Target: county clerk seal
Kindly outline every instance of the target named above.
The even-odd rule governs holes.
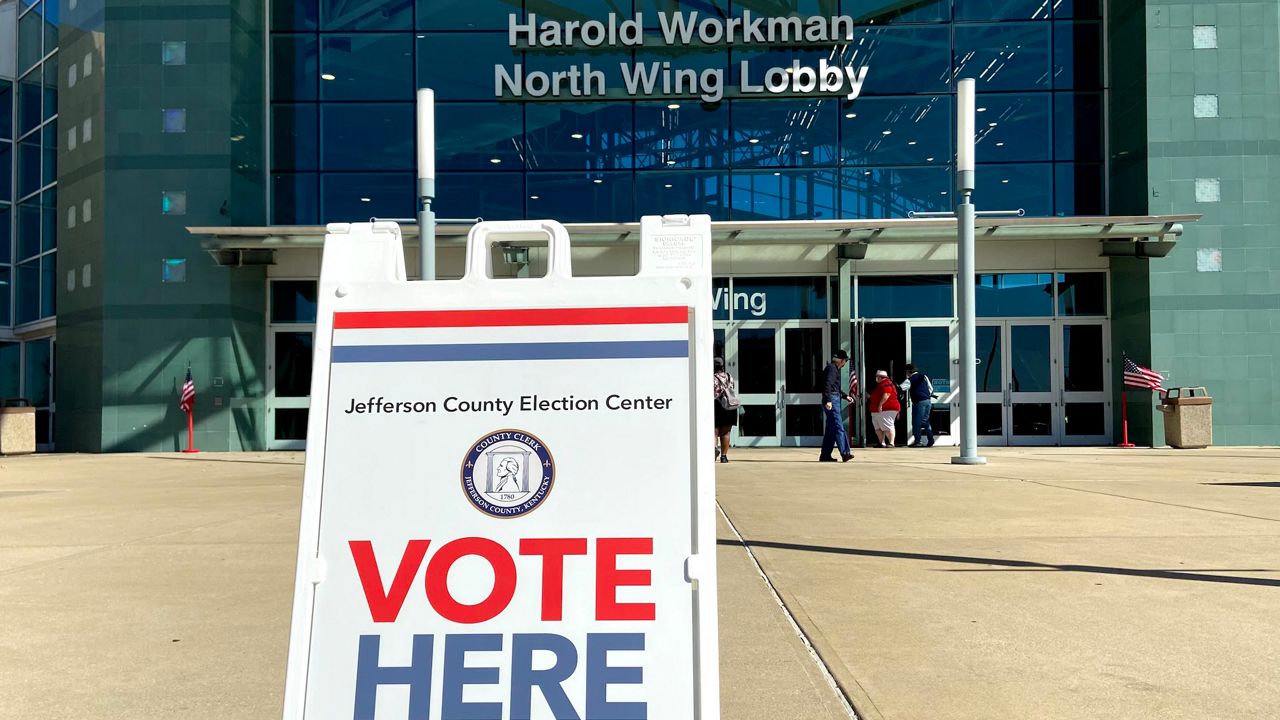
[[[482,512],[493,517],[506,519],[518,517],[534,510],[549,496],[554,483],[555,467],[551,452],[540,439],[524,430],[504,429],[485,434],[469,446],[461,468],[461,482],[464,493],[471,504]]]

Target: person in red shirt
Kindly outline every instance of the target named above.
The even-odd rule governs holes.
[[[876,373],[876,385],[869,398],[869,405],[872,415],[872,424],[875,430],[878,441],[878,447],[894,447],[896,417],[901,409],[897,394],[897,388],[890,379],[887,372],[879,369]]]

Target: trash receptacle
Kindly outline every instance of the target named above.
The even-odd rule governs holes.
[[[1172,447],[1183,449],[1209,447],[1212,443],[1212,400],[1204,387],[1175,387],[1168,390],[1162,399],[1158,408],[1164,415],[1165,443]]]
[[[27,400],[17,398],[0,401],[0,456],[35,453],[36,448],[36,411]]]

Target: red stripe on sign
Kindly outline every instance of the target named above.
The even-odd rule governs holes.
[[[681,306],[657,307],[532,309],[487,310],[399,311],[337,312],[334,318],[334,329],[435,328],[478,327],[653,324],[688,323],[688,308]]]

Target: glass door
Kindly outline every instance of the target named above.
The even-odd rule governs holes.
[[[1055,349],[1054,322],[1041,320],[981,321],[977,328],[977,417],[979,443],[991,445],[1059,445],[1061,419],[1055,369],[1057,354]]]
[[[955,397],[951,376],[953,366],[953,345],[957,340],[954,322],[946,321],[912,321],[908,323],[907,341],[907,360],[928,376],[933,386],[935,396],[930,417],[930,426],[935,435],[935,442],[939,444],[950,444],[952,416],[951,404]],[[913,431],[911,408],[903,407],[903,414],[907,421],[907,434]]]
[[[826,324],[820,321],[740,321],[729,324],[726,340],[729,371],[737,382],[741,406],[735,441],[739,446],[806,446],[820,444],[824,422],[820,406],[822,373],[829,354]]]
[[[1070,319],[1060,321],[1061,374],[1058,378],[1059,398],[1062,420],[1061,443],[1065,445],[1104,445],[1111,443],[1111,428],[1109,328],[1105,320],[1080,320]]]
[[[268,433],[268,448],[282,450],[305,448],[309,407],[313,352],[313,329],[292,328],[287,330],[272,330],[268,332],[268,376],[271,382],[267,395]]]
[[[1004,338],[1005,322],[979,321],[976,330],[976,405],[977,437],[980,445],[1007,445],[1005,412],[1006,406],[1006,386],[1004,370],[1006,364],[1004,360],[1005,344]]]

